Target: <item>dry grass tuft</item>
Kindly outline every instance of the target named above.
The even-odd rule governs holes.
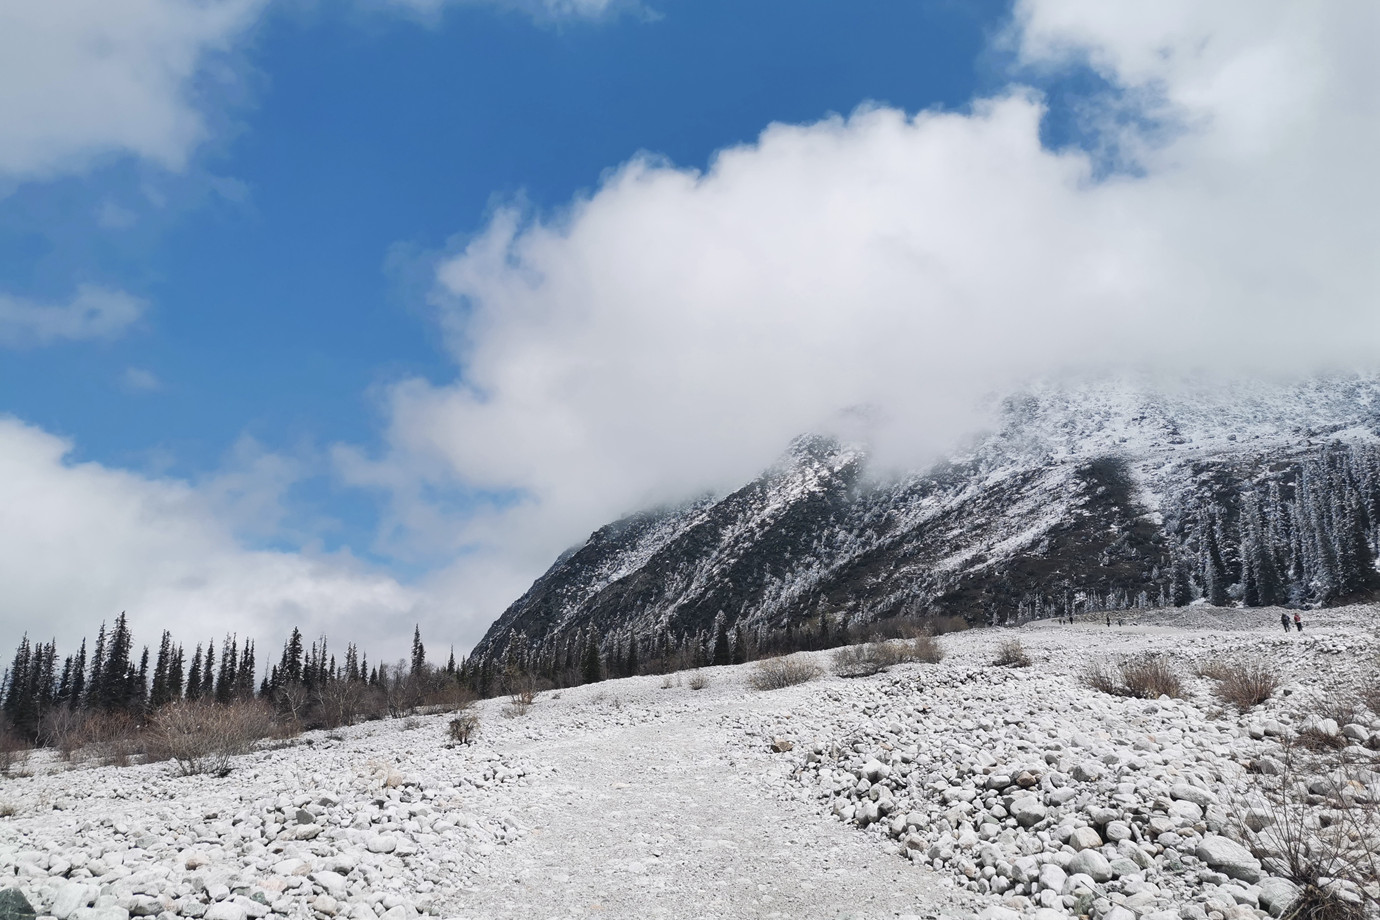
[[[1222,666],[1216,669],[1218,685],[1214,692],[1220,700],[1235,707],[1240,713],[1249,711],[1272,697],[1281,682],[1277,674],[1270,666],[1257,662],[1252,662],[1244,665],[1235,664]]]
[[[927,635],[921,635],[912,640],[910,644],[909,655],[911,659],[919,662],[933,664],[938,663],[945,657],[945,652],[941,644],[935,636]]]
[[[1180,678],[1164,656],[1153,654],[1146,654],[1122,658],[1113,666],[1104,661],[1095,661],[1084,671],[1083,680],[1086,685],[1105,693],[1118,696],[1146,699],[1156,699],[1163,695],[1175,698],[1185,698],[1185,693]]]
[[[1293,740],[1296,745],[1308,751],[1319,753],[1340,751],[1348,746],[1349,742],[1343,735],[1330,733],[1315,725],[1309,725],[1298,731]]]
[[[1005,667],[1025,667],[1030,666],[1032,662],[1019,639],[1006,639],[998,646],[997,655],[994,661],[995,665]]]

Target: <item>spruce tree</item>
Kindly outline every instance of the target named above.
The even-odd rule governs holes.
[[[712,665],[726,665],[731,663],[731,648],[725,620],[721,616],[717,626],[712,656]]]
[[[581,671],[582,683],[588,684],[603,681],[603,668],[598,643],[590,639],[587,643],[586,651]]]
[[[421,676],[425,671],[425,649],[420,634],[419,623],[414,628],[411,659],[411,674],[415,677]]]
[[[197,695],[199,699],[210,700],[214,698],[215,663],[214,640],[210,640],[207,644],[203,662],[200,684]]]
[[[201,695],[203,660],[203,652],[202,647],[199,643],[195,648],[194,653],[187,677],[185,696],[186,700],[197,700]]]

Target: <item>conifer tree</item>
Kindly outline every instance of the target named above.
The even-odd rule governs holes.
[[[214,640],[207,642],[206,650],[204,655],[198,698],[209,700],[214,698],[215,659]]]
[[[597,643],[591,639],[587,643],[586,651],[581,670],[582,683],[588,684],[602,681],[604,677],[600,651]]]
[[[731,663],[731,649],[725,620],[721,614],[717,626],[712,656],[712,665],[726,665]]]
[[[425,673],[425,649],[420,634],[419,623],[414,628],[414,634],[412,646],[411,663],[411,675],[419,677]]]
[[[201,694],[203,662],[203,652],[202,647],[199,643],[195,648],[187,678],[185,694],[185,698],[190,701],[199,699]]]

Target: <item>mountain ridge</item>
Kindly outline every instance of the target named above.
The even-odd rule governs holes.
[[[1322,604],[1375,589],[1374,555],[1380,532],[1380,381],[1358,375],[1286,384],[1197,384],[1174,391],[1124,383],[1035,386],[1000,401],[996,423],[986,435],[928,468],[879,477],[863,447],[820,435],[799,436],[775,465],[735,491],[628,516],[596,530],[584,544],[566,553],[497,619],[472,653],[475,661],[570,659],[572,644],[596,644],[604,655],[635,640],[644,649],[702,643],[722,626],[755,635],[808,628],[823,616],[859,626],[894,617],[960,616],[973,623],[993,623],[1084,610],[1192,602]]]

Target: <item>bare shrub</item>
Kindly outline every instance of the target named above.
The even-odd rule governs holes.
[[[1084,671],[1082,679],[1084,684],[1098,691],[1118,696],[1145,699],[1156,699],[1163,695],[1176,698],[1185,698],[1182,682],[1178,675],[1165,657],[1157,654],[1144,654],[1121,658],[1114,666],[1105,661],[1092,661]]]
[[[58,705],[44,714],[40,731],[44,744],[56,750],[64,761],[71,761],[75,752],[83,744],[85,718],[82,713],[76,711],[65,705]]]
[[[309,724],[309,717],[314,701],[311,691],[301,681],[288,681],[278,688],[275,698],[287,722],[296,726],[298,730]]]
[[[909,658],[907,651],[900,646],[887,642],[875,642],[861,645],[846,646],[837,650],[832,657],[833,671],[841,677],[855,677],[866,676],[878,673]]]
[[[964,617],[955,616],[933,618],[931,625],[932,633],[937,636],[953,632],[967,631],[971,626]]]
[[[1119,665],[1122,681],[1128,696],[1144,699],[1156,699],[1162,696],[1184,699],[1185,693],[1180,678],[1165,656],[1155,654],[1143,654],[1124,659]]]
[[[1239,815],[1237,833],[1271,873],[1295,883],[1300,891],[1283,916],[1313,920],[1355,920],[1380,915],[1380,807],[1367,790],[1367,780],[1372,779],[1371,765],[1350,761],[1342,754],[1312,755],[1295,744],[1284,745],[1281,771],[1276,775],[1255,775],[1239,807],[1232,810]]]
[[[428,698],[430,702],[445,711],[456,711],[465,709],[476,701],[476,696],[470,688],[462,684],[458,678],[448,677],[440,683]]]
[[[672,686],[672,675],[668,673],[662,676],[661,684],[660,685],[661,689],[670,689]]]
[[[31,750],[30,745],[26,743],[21,736],[0,720],[0,774],[7,775],[25,775]]]
[[[1006,639],[998,646],[997,655],[994,661],[995,665],[1005,667],[1025,667],[1031,665],[1031,660],[1025,651],[1020,639]]]
[[[1380,716],[1380,674],[1372,674],[1364,682],[1360,690],[1360,700],[1373,715]]]
[[[367,685],[360,681],[336,679],[325,682],[317,691],[318,710],[321,727],[351,726],[364,709],[369,690]]]
[[[1211,658],[1198,662],[1195,668],[1195,674],[1199,677],[1216,681],[1222,681],[1227,675],[1231,666],[1226,662],[1217,658]]]
[[[1307,725],[1296,733],[1293,740],[1295,745],[1303,749],[1317,753],[1342,750],[1349,745],[1349,741],[1342,734],[1333,734],[1323,730],[1319,725]]]
[[[1259,662],[1252,662],[1244,665],[1238,664],[1226,665],[1219,669],[1218,684],[1214,692],[1220,700],[1235,707],[1240,713],[1249,711],[1272,697],[1280,683],[1277,673],[1267,665]]]
[[[761,691],[779,689],[813,680],[820,676],[823,672],[814,662],[806,658],[794,656],[777,657],[757,661],[749,673],[748,682],[753,689]]]
[[[17,813],[17,809],[13,804],[7,803],[0,803],[0,818],[5,818],[12,817]]]
[[[934,664],[938,663],[945,657],[945,652],[941,644],[934,635],[923,634],[914,638],[909,644],[909,657],[918,662]]]
[[[1352,723],[1364,723],[1369,721],[1362,713],[1362,704],[1359,697],[1347,694],[1339,693],[1328,695],[1317,704],[1313,711],[1316,716],[1321,719],[1330,719],[1336,722],[1339,727]]]
[[[502,687],[509,697],[508,703],[502,711],[505,716],[510,717],[526,715],[536,700],[537,694],[537,685],[534,677],[523,672],[509,671],[502,678]]]
[[[477,714],[471,711],[463,711],[449,722],[449,735],[452,740],[461,744],[469,744],[477,733],[479,724],[479,718]]]
[[[231,758],[249,752],[256,741],[269,736],[273,730],[272,714],[262,703],[248,701],[226,704],[191,701],[178,701],[164,706],[154,715],[150,729],[150,756],[159,759],[172,760],[183,775],[209,774],[223,776],[230,772]]]
[[[1106,661],[1097,660],[1090,663],[1085,669],[1083,675],[1083,682],[1093,689],[1111,695],[1123,695],[1118,671]]]
[[[128,766],[135,756],[145,752],[145,745],[141,727],[131,714],[123,712],[98,712],[86,715],[81,728],[81,745],[84,754],[89,753],[106,766]]]
[[[691,690],[701,690],[706,688],[709,682],[706,673],[699,669],[695,669],[688,675],[687,684]]]

